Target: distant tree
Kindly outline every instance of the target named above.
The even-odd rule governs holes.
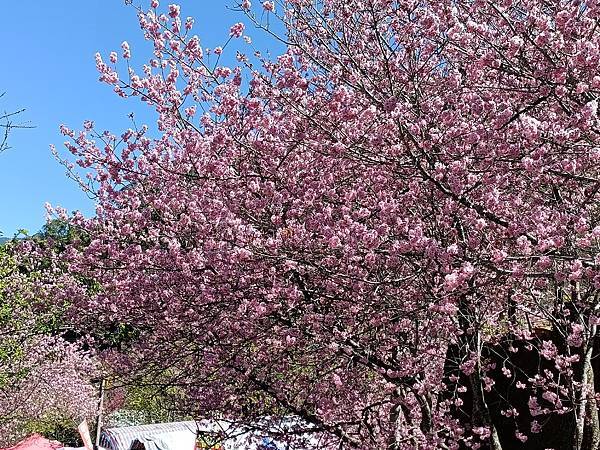
[[[227,68],[218,63],[222,48],[204,49],[175,4],[161,15],[154,0],[150,11],[140,11],[140,24],[154,51],[142,74],[129,67],[122,79],[116,69],[118,54],[111,53],[109,63],[96,56],[100,77],[122,97],[138,97],[157,111],[159,136],[152,140],[145,126],[116,135],[95,132],[90,121],[80,133],[62,127],[79,167],[91,170],[81,184],[97,196],[96,217],[74,216],[70,222],[90,236],[89,246],[69,246],[61,255],[76,278],[59,289],[81,317],[127,325],[138,333],[124,350],[106,356],[122,374],[161,378],[186,390],[189,410],[198,416],[216,415],[251,423],[261,417],[299,416],[303,421],[288,439],[319,431],[323,448],[394,449],[437,448],[599,448],[597,385],[600,375],[594,365],[600,319],[600,130],[596,100],[600,92],[600,6],[595,2],[500,1],[300,0],[238,4],[250,21],[272,33],[266,24],[279,16],[286,28],[284,52],[273,61],[238,54],[239,67]],[[76,281],[87,277],[99,283],[93,293]],[[230,29],[231,40],[243,36],[241,22]],[[123,59],[131,58],[129,44],[123,43]]]
[[[42,432],[47,436],[63,440],[74,435],[77,424],[85,417],[91,418],[95,415],[96,399],[95,387],[89,382],[96,374],[95,362],[88,353],[83,352],[78,342],[70,342],[64,339],[66,306],[48,300],[51,292],[47,287],[60,280],[60,273],[51,274],[52,283],[44,277],[50,272],[46,266],[43,271],[25,269],[15,256],[14,248],[18,244],[14,242],[0,246],[0,446],[13,444],[19,439],[32,432]]]

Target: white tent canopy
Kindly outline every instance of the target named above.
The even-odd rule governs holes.
[[[100,446],[108,450],[194,450],[197,436],[204,437],[208,440],[207,444],[222,443],[225,450],[258,450],[264,448],[283,450],[289,448],[285,445],[276,443],[266,436],[271,432],[281,433],[298,427],[304,428],[302,421],[290,417],[280,419],[277,426],[265,417],[264,423],[259,422],[251,426],[241,426],[225,420],[211,420],[178,422],[104,429],[101,434]],[[310,439],[311,447],[317,445],[319,440],[317,436],[313,435]],[[295,445],[293,449],[299,449]]]
[[[165,441],[161,450],[168,450],[177,448],[183,450],[187,450],[184,446],[177,447],[167,446],[171,440],[181,442],[181,441],[190,442],[189,450],[193,450],[197,433],[199,429],[199,423],[193,421],[183,422],[167,423],[104,429],[101,434],[100,441],[100,446],[109,450],[130,450],[136,440],[145,443],[141,440],[148,441],[161,436]]]

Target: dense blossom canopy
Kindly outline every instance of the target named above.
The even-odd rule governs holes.
[[[97,132],[89,121],[81,132],[62,127],[78,166],[91,170],[80,182],[98,201],[95,218],[72,217],[71,222],[89,233],[91,244],[66,251],[71,271],[96,280],[103,288],[90,295],[83,286],[67,285],[62,294],[98,319],[127,325],[138,333],[125,353],[108,355],[123,373],[161,374],[185,390],[194,413],[252,420],[260,416],[295,415],[339,448],[513,448],[542,442],[552,420],[564,420],[568,448],[592,448],[599,440],[592,357],[600,315],[599,128],[596,99],[600,91],[600,6],[594,1],[539,1],[289,0],[238,5],[250,24],[268,33],[278,17],[286,27],[284,52],[274,60],[238,53],[239,67],[222,67],[217,57],[228,48],[206,49],[192,32],[193,19],[184,20],[174,4],[162,15],[157,1],[139,15],[142,30],[153,45],[153,56],[142,71],[117,72],[118,54],[95,58],[102,79],[124,97],[138,97],[158,112],[158,135],[152,138],[147,127],[129,129],[119,136]],[[241,23],[231,27],[230,40],[247,31]],[[133,50],[124,42],[122,57],[128,61]]]

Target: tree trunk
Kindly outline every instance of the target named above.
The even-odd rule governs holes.
[[[598,412],[598,408],[595,399],[592,398],[586,402],[586,420],[583,437],[582,449],[598,450],[600,447],[600,422]],[[593,390],[594,384],[594,372],[591,363],[586,366],[586,382]]]
[[[490,429],[490,450],[502,450],[502,446],[498,434],[497,430],[491,418],[490,412],[486,402],[480,373],[479,362],[478,362],[476,370],[469,378],[473,395],[473,422]]]
[[[584,357],[582,371],[582,389],[581,400],[585,407],[580,413],[579,422],[577,423],[579,436],[581,436],[579,449],[586,449],[597,450],[600,446],[600,423],[597,404],[595,398],[595,376],[592,364],[592,358],[595,345],[596,325],[592,327]]]

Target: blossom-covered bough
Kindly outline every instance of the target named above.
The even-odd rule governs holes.
[[[80,183],[97,197],[96,217],[87,220],[76,214],[70,221],[91,235],[90,246],[66,251],[72,272],[98,281],[103,289],[89,295],[71,285],[63,294],[93,318],[121,323],[136,330],[138,338],[123,352],[108,355],[117,370],[145,377],[159,374],[186,392],[187,406],[195,415],[227,417],[249,422],[261,417],[296,416],[332,448],[597,448],[600,437],[594,384],[599,298],[599,133],[596,98],[600,89],[598,12],[596,1],[521,1],[290,0],[237,5],[249,22],[280,39],[286,48],[275,60],[238,53],[239,67],[222,67],[216,58],[228,48],[206,49],[192,31],[193,19],[181,20],[179,7],[170,4],[163,15],[157,1],[139,15],[141,26],[155,53],[142,71],[117,72],[118,55],[113,52],[108,63],[96,56],[101,78],[123,97],[138,97],[157,111],[158,134],[153,137],[146,127],[127,130],[121,135],[97,134],[89,121],[80,133],[62,127],[78,166],[91,171]],[[230,29],[231,40],[243,36],[245,27],[238,23]],[[128,62],[132,52],[124,42],[122,57]],[[277,36],[275,23],[283,23],[287,31]],[[288,434],[290,440],[303,435],[300,429]]]

